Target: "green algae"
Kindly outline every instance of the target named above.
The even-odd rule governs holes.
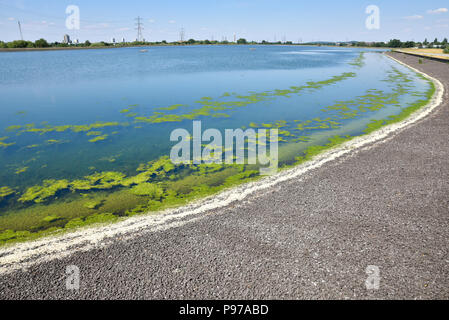
[[[155,110],[158,110],[171,111],[176,110],[185,105],[179,104],[175,104],[173,105],[172,105],[168,107],[162,107]]]
[[[62,140],[50,139],[45,142],[50,145],[65,143],[63,142],[66,142]]]
[[[84,179],[80,179],[72,181],[68,185],[72,191],[78,191],[101,190],[105,190],[112,189],[121,185],[126,175],[122,173],[118,172],[114,172],[105,172],[97,173],[84,177]]]
[[[240,95],[233,93],[227,93],[224,97],[233,97],[240,100],[234,101],[216,101],[211,97],[204,97],[195,102],[203,106],[186,113],[177,114],[161,112],[166,111],[177,110],[181,105],[174,105],[164,108],[159,108],[150,116],[144,116],[140,115],[134,117],[134,121],[138,123],[148,123],[153,124],[171,122],[181,122],[185,120],[194,120],[200,117],[229,117],[229,115],[219,111],[232,110],[235,108],[244,107],[253,104],[272,99],[276,97],[287,97],[293,94],[300,94],[304,89],[315,90],[323,89],[322,88],[356,76],[354,72],[347,72],[334,76],[329,79],[315,82],[311,81],[307,82],[307,85],[297,87],[293,86],[288,89],[276,89],[272,91],[266,91],[258,93],[252,93],[248,95]]]
[[[15,142],[11,143],[7,143],[0,141],[0,146],[1,148],[5,148],[15,145]]]
[[[17,131],[18,130],[22,128],[22,126],[20,125],[10,125],[12,126],[8,126],[5,130],[7,132]]]
[[[124,193],[120,190],[108,196],[94,199],[92,201],[104,201],[102,207],[94,209],[107,211],[115,208],[113,215],[107,213],[108,221],[117,220],[120,216],[129,216],[153,210],[181,205],[198,198],[217,192],[223,188],[223,184],[229,186],[246,177],[241,175],[233,179],[225,181],[230,175],[237,174],[244,168],[240,166],[233,166],[223,170],[223,166],[206,165],[179,166],[188,172],[193,172],[198,185],[183,193],[182,186],[190,185],[190,180],[193,176],[188,175],[176,181],[161,177],[172,171],[172,165],[168,166],[165,158],[145,164],[142,168],[150,171],[153,180],[161,179],[165,181],[160,185],[153,183],[145,183],[133,187]],[[79,217],[69,218],[69,216],[77,215],[83,212],[77,203],[81,202],[82,207],[86,208],[85,195],[70,202],[58,201],[44,206],[32,207],[26,210],[26,217],[33,216],[32,211],[42,212],[43,217],[49,216],[43,212],[62,212],[63,216],[57,221],[58,227],[53,224],[41,225],[42,218],[36,217],[34,226],[25,223],[24,228],[35,231],[31,232],[19,230],[13,231],[9,228],[0,233],[0,244],[26,240],[46,235],[50,232],[60,232],[76,227],[88,225],[95,222],[88,217]],[[133,209],[119,209],[120,205],[129,201],[135,197],[141,204],[135,204]],[[65,209],[56,209],[56,206],[64,206]],[[256,171],[246,176],[253,176],[258,172]],[[90,216],[90,212],[84,212],[85,215]],[[15,214],[11,219],[18,219]],[[10,217],[0,217],[0,219],[7,219]],[[2,221],[1,225],[5,225],[5,221]],[[176,187],[180,192],[175,191]]]
[[[138,105],[132,105],[127,108],[119,111],[128,117],[133,118],[135,123],[147,123],[154,124],[172,122],[180,122],[186,120],[194,120],[200,117],[227,118],[231,115],[220,111],[231,110],[235,108],[246,106],[279,96],[288,96],[292,94],[298,94],[305,89],[313,90],[320,89],[327,85],[331,85],[356,75],[350,71],[326,80],[314,82],[307,82],[307,85],[301,86],[293,86],[288,89],[276,89],[272,91],[266,91],[258,93],[252,93],[248,95],[241,95],[234,93],[224,93],[221,98],[229,98],[233,97],[239,99],[238,101],[216,101],[211,97],[204,97],[197,101],[202,107],[194,109],[190,112],[178,114],[170,114],[159,111],[174,111],[185,105],[180,104],[176,104],[166,107],[157,108],[150,117],[130,112]],[[34,123],[23,125],[12,125],[5,129],[9,132],[16,131],[17,134],[30,133],[36,133],[40,135],[51,133],[61,133],[69,131],[76,133],[86,133],[87,136],[98,136],[87,141],[94,143],[106,140],[108,135],[101,135],[100,131],[91,131],[109,127],[128,126],[128,123],[108,122],[95,122],[97,123],[82,125],[60,125],[56,126],[46,125],[42,127],[36,127]],[[16,143],[6,143],[0,140],[0,147],[6,148]]]
[[[364,58],[365,60],[364,53],[365,52],[361,52],[358,57],[349,63],[350,65],[355,66],[360,68],[364,66],[365,65]]]
[[[232,117],[228,114],[224,113],[216,113],[211,115],[213,116],[211,117],[216,118],[227,118]]]
[[[12,146],[16,144],[15,142],[7,143],[4,141],[10,138],[6,136],[5,137],[1,137],[0,140],[0,148],[6,148]]]
[[[104,157],[98,160],[102,161],[106,161],[112,163],[116,162],[117,161],[117,157],[121,156],[119,155],[116,156]]]
[[[65,229],[69,229],[78,228],[91,225],[94,224],[101,224],[113,222],[118,220],[120,218],[119,217],[111,213],[103,213],[101,214],[94,214],[84,218],[77,218],[70,221],[65,225]]]
[[[12,189],[8,187],[0,187],[0,202],[7,198],[8,197],[14,195],[16,193],[15,190]]]
[[[52,223],[56,221],[61,219],[61,217],[54,215],[50,215],[52,216],[48,216],[41,220],[44,222],[47,223]]]
[[[84,207],[89,208],[87,209],[95,210],[99,208],[103,205],[103,201],[93,200],[84,203]]]
[[[75,133],[86,132],[95,129],[101,129],[109,127],[113,127],[122,126],[126,125],[126,123],[121,124],[118,122],[96,122],[91,124],[85,125],[66,125],[52,126],[48,125],[39,128],[34,126],[34,124],[30,124],[23,126],[11,126],[5,129],[8,131],[15,131],[19,134],[28,133],[38,133],[41,135],[48,133],[55,132],[62,133],[70,130]]]
[[[24,194],[17,201],[24,202],[29,202],[33,201],[36,203],[41,203],[50,199],[56,195],[59,191],[67,190],[69,186],[69,182],[66,180],[45,180],[43,186],[35,186],[28,188]]]
[[[28,171],[29,167],[22,167],[18,169],[15,171],[15,174],[21,174],[27,171]]]
[[[164,190],[155,184],[149,183],[143,183],[134,187],[129,191],[133,193],[134,194],[140,196],[145,196],[150,198],[151,199],[156,200],[160,200],[164,194]]]
[[[93,143],[106,140],[107,139],[109,135],[107,134],[105,134],[101,136],[98,136],[94,138],[87,140],[92,143]]]
[[[103,133],[100,131],[90,131],[85,134],[88,136],[99,136]]]

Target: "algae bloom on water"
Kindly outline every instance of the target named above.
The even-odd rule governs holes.
[[[261,46],[253,52],[244,46],[211,46],[179,51],[172,47],[155,47],[150,60],[132,54],[132,50],[116,49],[103,56],[93,51],[73,52],[61,59],[54,59],[44,70],[39,68],[47,58],[45,53],[35,52],[24,60],[24,55],[15,55],[10,65],[0,59],[0,68],[8,71],[8,77],[0,89],[0,95],[8,100],[19,81],[26,90],[14,100],[4,101],[13,107],[9,110],[0,109],[0,119],[6,119],[0,126],[0,210],[0,244],[34,238],[55,231],[81,227],[93,223],[111,222],[131,216],[178,206],[244,182],[260,179],[259,164],[173,164],[169,157],[173,143],[169,137],[175,129],[191,130],[193,120],[201,121],[205,129],[216,129],[224,136],[226,130],[249,130],[278,129],[280,167],[285,168],[309,160],[316,154],[354,137],[375,130],[384,125],[402,119],[425,104],[432,96],[434,89],[430,81],[373,50],[306,47]],[[72,64],[82,62],[85,67],[73,70],[69,79],[59,73],[67,67],[62,61]],[[31,71],[24,80],[18,64]],[[118,76],[112,76],[107,66],[112,66]],[[38,82],[40,90],[38,96],[33,89]],[[244,147],[246,153],[251,151],[246,141]],[[202,148],[207,152],[207,142],[203,141]],[[68,53],[54,52],[57,57]],[[258,143],[257,148],[268,147]],[[190,135],[187,142],[194,142]],[[128,61],[120,65],[116,61]],[[65,86],[71,90],[61,90]]]

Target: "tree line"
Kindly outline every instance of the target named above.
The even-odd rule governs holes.
[[[40,48],[63,47],[95,47],[126,46],[134,46],[157,45],[184,45],[203,44],[207,45],[214,44],[232,44],[234,43],[225,40],[221,41],[205,40],[198,40],[190,39],[186,41],[180,42],[182,41],[168,42],[164,40],[157,42],[136,41],[130,42],[109,43],[104,41],[92,43],[88,40],[82,43],[71,43],[71,44],[55,42],[51,43],[44,39],[39,39],[34,42],[30,41],[22,40],[16,40],[9,42],[0,41],[0,48],[6,49],[7,48],[11,49],[24,48]],[[247,42],[245,38],[237,40],[237,44],[257,44],[257,42]]]
[[[433,42],[429,42],[426,38],[423,42],[419,42],[409,41],[403,42],[397,39],[393,39],[388,42],[375,42],[371,43],[361,42],[356,42],[355,44],[356,46],[377,47],[401,48],[415,48],[413,47],[422,48],[443,48],[443,49],[448,47],[448,41],[446,37],[440,42],[436,37]]]
[[[200,40],[190,39],[186,41],[182,41],[168,42],[164,40],[157,42],[148,42],[140,41],[117,43],[100,42],[92,43],[88,40],[83,43],[71,44],[55,42],[51,43],[44,39],[35,40],[35,42],[22,40],[17,40],[9,42],[0,41],[0,48],[8,48],[12,49],[17,48],[39,48],[62,47],[96,47],[123,46],[168,45],[204,45],[223,44],[221,45],[234,44],[244,45],[247,44],[254,45],[258,44],[269,45],[295,45],[333,45],[345,47],[346,46],[384,48],[412,48],[416,47],[421,48],[442,48],[447,53],[449,53],[449,46],[447,38],[445,38],[440,42],[436,37],[433,42],[430,42],[426,39],[422,42],[407,41],[403,42],[398,39],[393,39],[388,42],[363,42],[355,41],[338,43],[340,42],[320,42],[298,43],[294,43],[291,41],[280,42],[282,41],[272,42],[264,40],[260,42],[253,41],[249,41],[243,38],[239,38],[236,42],[230,42],[226,40],[221,41],[207,40]]]

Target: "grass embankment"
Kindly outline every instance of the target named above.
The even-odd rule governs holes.
[[[418,56],[426,57],[431,58],[437,58],[443,60],[447,60],[449,63],[449,57],[446,53],[445,55],[443,49],[423,49],[409,48],[407,49],[396,49],[392,51],[398,52],[412,54]]]

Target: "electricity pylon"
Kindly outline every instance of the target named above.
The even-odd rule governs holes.
[[[142,18],[138,17],[136,19],[137,23],[136,21],[137,38],[137,41],[142,41],[143,37],[142,32],[144,28],[143,29],[143,25]]]
[[[180,41],[181,43],[184,42],[185,38],[185,32],[184,28],[181,28],[180,33]]]

